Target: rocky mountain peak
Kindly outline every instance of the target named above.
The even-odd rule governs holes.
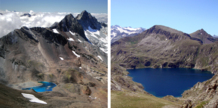
[[[87,20],[92,18],[91,14],[89,13],[85,10],[80,13],[82,14],[79,14],[76,18],[79,20]]]
[[[90,26],[92,29],[96,29],[100,30],[101,26],[101,23],[98,22],[96,18],[91,15],[90,13],[85,10],[82,12],[81,11],[81,15],[80,13],[76,18],[83,27],[84,30],[89,29]]]
[[[75,17],[71,14],[66,15],[59,23],[57,23],[54,24],[49,28],[52,29],[56,28],[61,31],[67,32],[71,31],[72,32],[78,33],[84,40],[88,41],[88,40],[85,35],[84,32],[84,30],[81,24],[81,22],[80,24],[76,18],[73,18]]]
[[[209,35],[203,28],[201,29],[200,29],[192,33],[192,34],[203,35]]]
[[[182,32],[175,29],[173,29],[169,27],[161,25],[154,25],[151,29],[150,27],[151,30],[160,31],[164,31],[172,33],[182,33]]]
[[[199,39],[203,41],[203,44],[206,44],[211,43],[215,41],[215,39],[203,29],[199,29],[201,30],[198,30],[190,34],[191,37]]]
[[[207,33],[204,29],[201,29],[196,31],[190,34],[193,35],[198,36],[209,37],[213,37],[211,35]]]
[[[197,31],[199,33],[197,34],[204,35],[208,35],[208,33],[203,29],[201,29]]]
[[[74,18],[75,17],[71,14],[69,14],[65,16],[65,18],[70,19]]]
[[[88,15],[88,12],[85,10],[81,12],[81,14],[86,15]]]

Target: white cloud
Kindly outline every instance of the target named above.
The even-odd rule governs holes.
[[[69,12],[59,12],[55,13],[43,12],[33,12],[31,9],[29,13],[31,13],[32,16],[31,17],[25,16],[20,17],[20,15],[24,14],[26,12],[11,12],[7,10],[6,11],[3,15],[0,15],[0,36],[1,37],[8,34],[10,32],[14,30],[14,29],[18,29],[22,27],[22,26],[33,27],[49,27],[56,22],[60,22]],[[97,18],[99,22],[106,22],[107,24],[107,14],[106,14],[90,13]],[[73,16],[75,17],[80,13],[73,13]],[[35,15],[32,14],[34,13]]]
[[[0,16],[0,37],[1,37],[7,34],[15,29],[19,29],[22,25],[22,23],[19,16],[15,13],[7,13],[5,14]]]
[[[34,11],[33,10],[30,10],[29,14],[32,14],[30,15],[34,14]]]
[[[103,13],[91,13],[91,15],[92,15],[100,22],[108,23],[107,22],[108,19],[107,14]]]

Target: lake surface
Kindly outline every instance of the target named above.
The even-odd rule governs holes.
[[[133,81],[140,83],[144,86],[144,90],[151,94],[152,94],[157,97],[163,97],[167,95],[172,95],[176,97],[181,97],[181,95],[185,90],[189,89],[194,86],[197,82],[202,82],[212,78],[213,74],[212,74],[208,71],[203,71],[194,69],[178,68],[160,68],[156,69],[150,68],[145,68],[141,69],[128,69],[127,71],[129,72],[129,76],[133,78]]]
[[[40,81],[38,82],[43,84],[42,85],[33,87],[25,88],[21,89],[24,90],[31,90],[32,89],[36,92],[41,92],[52,91],[53,88],[56,87],[56,84],[51,82]]]

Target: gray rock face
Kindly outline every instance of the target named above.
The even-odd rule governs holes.
[[[76,18],[78,21],[82,26],[85,31],[85,34],[91,43],[101,48],[102,51],[107,52],[107,24],[98,22],[96,18],[91,15],[91,14],[86,11],[83,11],[83,12],[76,17]]]
[[[69,31],[77,33],[84,39],[82,40],[88,41],[88,40],[85,35],[84,32],[82,25],[77,21],[78,20],[74,18],[72,14],[67,14],[69,15],[66,15],[64,19],[60,20],[62,21],[58,23],[59,24],[55,23],[50,27],[50,29],[54,29],[56,28],[61,31],[65,32],[69,32]]]
[[[101,28],[101,23],[99,23],[95,17],[94,17],[89,13],[85,10],[80,14],[79,14],[76,18],[81,25],[82,25],[84,30],[88,29],[89,27],[96,30],[100,30]]]
[[[78,14],[78,15],[75,19],[72,14],[67,15],[60,23],[55,23],[49,28],[52,29],[57,29],[60,31],[68,32],[70,31],[75,33],[81,36],[81,40],[84,40],[91,43],[96,46],[100,48],[103,52],[107,52],[107,25],[104,23],[99,23],[96,18],[91,15],[91,14],[86,11],[84,11],[80,14]]]

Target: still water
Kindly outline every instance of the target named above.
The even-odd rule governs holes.
[[[42,85],[28,88],[24,88],[21,90],[31,90],[31,89],[35,91],[36,92],[41,92],[52,91],[53,88],[56,87],[56,84],[51,82],[40,81],[38,82],[43,84]]]
[[[144,86],[144,90],[157,97],[163,97],[167,95],[172,95],[176,97],[181,97],[181,95],[185,90],[189,89],[194,86],[197,82],[202,82],[212,78],[213,74],[212,74],[208,71],[203,71],[194,69],[178,68],[160,68],[156,69],[150,68],[145,68],[141,69],[128,69],[127,71],[129,72],[129,76],[133,78],[133,81],[140,83]]]

